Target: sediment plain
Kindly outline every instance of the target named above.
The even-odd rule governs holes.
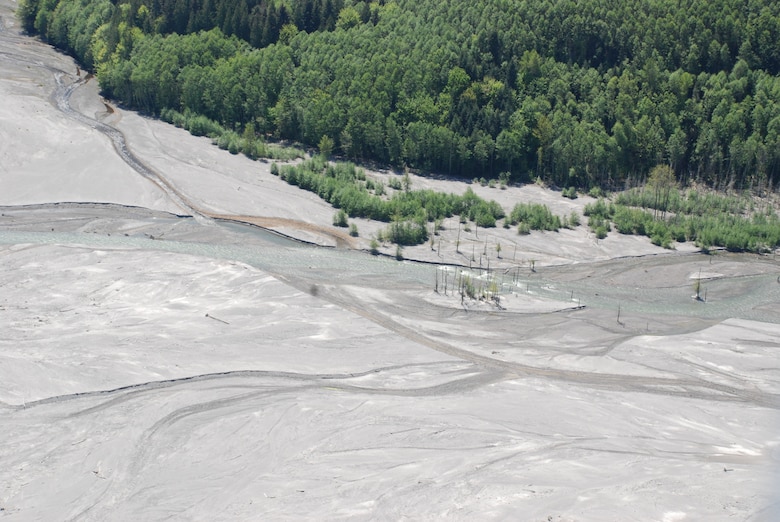
[[[780,265],[773,255],[700,254],[692,244],[666,252],[642,238],[615,234],[599,241],[585,228],[523,236],[502,228],[457,233],[458,220],[445,221],[438,248],[427,245],[404,249],[402,262],[388,245],[379,257],[368,254],[368,239],[383,225],[355,219],[361,237],[353,238],[331,225],[334,210],[315,196],[286,184],[270,174],[270,164],[235,156],[181,130],[113,105],[100,97],[96,81],[68,57],[20,33],[13,0],[0,0],[0,518],[11,520],[496,520],[585,521],[778,520],[780,509]],[[509,208],[519,201],[544,202],[560,215],[582,210],[588,197],[571,201],[537,185],[499,189],[477,186],[474,191]],[[476,275],[489,263],[504,289],[499,303],[465,300],[445,287],[471,265]],[[466,183],[412,175],[413,186],[462,193]],[[701,279],[707,301],[692,300],[694,279]],[[368,174],[384,181],[397,173],[373,171]]]

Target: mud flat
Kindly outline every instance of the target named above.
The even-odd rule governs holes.
[[[333,209],[271,176],[268,164],[228,154],[174,128],[103,103],[94,84],[70,59],[18,33],[10,0],[0,0],[0,399],[0,515],[11,520],[305,519],[590,520],[776,520],[780,515],[780,400],[780,267],[772,257],[696,254],[690,244],[666,253],[642,239],[616,235],[598,242],[584,229],[522,237],[500,229],[465,238],[475,247],[502,242],[502,260],[493,248],[489,263],[503,277],[500,303],[471,301],[434,286],[436,277],[470,264],[454,247],[456,225],[447,225],[439,253],[424,245],[403,253],[429,263],[399,262],[361,252],[375,224],[360,222],[361,237],[349,244],[330,225]],[[519,201],[544,201],[566,214],[588,200],[568,201],[538,187],[476,188],[508,207]],[[212,217],[238,215],[303,241],[296,242]],[[152,175],[143,173],[118,151],[113,131]],[[456,191],[464,185],[415,177],[412,184]],[[692,299],[695,278],[701,278],[707,302]],[[73,85],[65,107],[56,95]]]

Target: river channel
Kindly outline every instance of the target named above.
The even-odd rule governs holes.
[[[214,221],[204,224],[191,218],[169,217],[170,226],[183,224],[189,233],[162,239],[151,239],[147,234],[87,233],[80,231],[42,231],[0,226],[0,244],[54,244],[79,245],[94,249],[134,249],[170,252],[241,262],[275,275],[302,288],[320,284],[364,286],[378,288],[433,292],[436,274],[443,266],[371,255],[366,252],[315,246],[292,240],[256,227]],[[527,294],[581,306],[622,312],[692,317],[711,320],[737,318],[780,323],[780,267],[770,259],[763,260],[754,256],[733,256],[729,256],[729,262],[752,265],[740,275],[728,277],[711,277],[702,280],[700,300],[693,299],[693,283],[647,287],[614,283],[615,275],[630,270],[666,270],[687,263],[689,272],[706,265],[706,256],[697,255],[679,256],[675,255],[615,260],[596,264],[543,267],[532,273],[528,269],[490,274],[497,280],[503,294]],[[485,273],[471,272],[472,277],[485,277]],[[198,234],[196,240],[180,238],[192,236]],[[449,271],[462,269],[448,266]]]

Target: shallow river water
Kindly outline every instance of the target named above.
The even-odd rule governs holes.
[[[192,229],[204,228],[207,234],[197,240],[153,240],[143,235],[102,234],[78,232],[42,232],[0,230],[0,244],[74,244],[99,249],[145,249],[208,257],[245,263],[286,279],[307,284],[350,284],[390,289],[432,289],[439,266],[370,255],[365,252],[319,247],[294,241],[258,228],[228,223],[213,223],[207,227],[192,222]],[[558,281],[556,275],[559,269],[541,269],[532,274],[527,271],[520,275],[500,274],[496,275],[504,293],[524,293],[592,307],[625,312],[684,316],[715,320],[738,318],[780,323],[780,267],[776,272],[708,280],[702,284],[702,295],[707,302],[694,300],[692,285],[657,288],[628,287],[609,283],[597,273],[590,277]],[[680,263],[680,258],[670,257],[666,260],[651,259],[617,260],[610,262],[610,271],[620,270],[622,264],[629,270],[643,263]],[[563,270],[579,270],[576,265]]]

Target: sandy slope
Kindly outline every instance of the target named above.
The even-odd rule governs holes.
[[[0,50],[2,54],[3,80],[0,84],[0,171],[0,205],[16,205],[70,201],[86,201],[109,202],[173,211],[177,208],[118,157],[108,139],[83,126],[74,125],[73,121],[55,108],[49,98],[54,90],[56,74],[73,81],[78,69],[71,59],[16,35],[16,22],[5,3],[3,7],[3,23],[5,28],[0,39]]]
[[[437,251],[427,245],[405,250],[405,255],[432,261],[479,265],[478,257],[507,271],[502,308],[432,291],[436,266],[406,265],[332,249],[308,249],[228,228],[212,220],[175,218],[190,204],[206,214],[244,216],[304,240],[332,246],[351,244],[330,226],[332,208],[271,176],[268,164],[228,154],[180,130],[103,104],[91,82],[69,59],[17,33],[10,0],[0,0],[0,324],[0,515],[11,520],[324,520],[777,520],[780,464],[780,317],[776,261],[748,256],[689,256],[690,245],[669,256],[643,239],[615,235],[598,242],[584,228],[522,237],[504,230],[462,232],[460,253],[455,250],[457,223],[448,223]],[[474,187],[509,208],[517,201],[544,201],[562,215],[582,208],[587,198],[571,201],[532,185],[504,190]],[[120,129],[130,150],[160,178],[146,177],[122,159],[98,123]],[[69,102],[78,118],[51,100],[58,76],[65,86],[81,81]],[[415,177],[412,185],[462,192],[464,184]],[[702,276],[709,294],[707,304],[691,301],[691,278]],[[363,247],[379,225],[360,221],[361,238],[352,246]],[[103,203],[98,205],[54,205],[65,201]]]

